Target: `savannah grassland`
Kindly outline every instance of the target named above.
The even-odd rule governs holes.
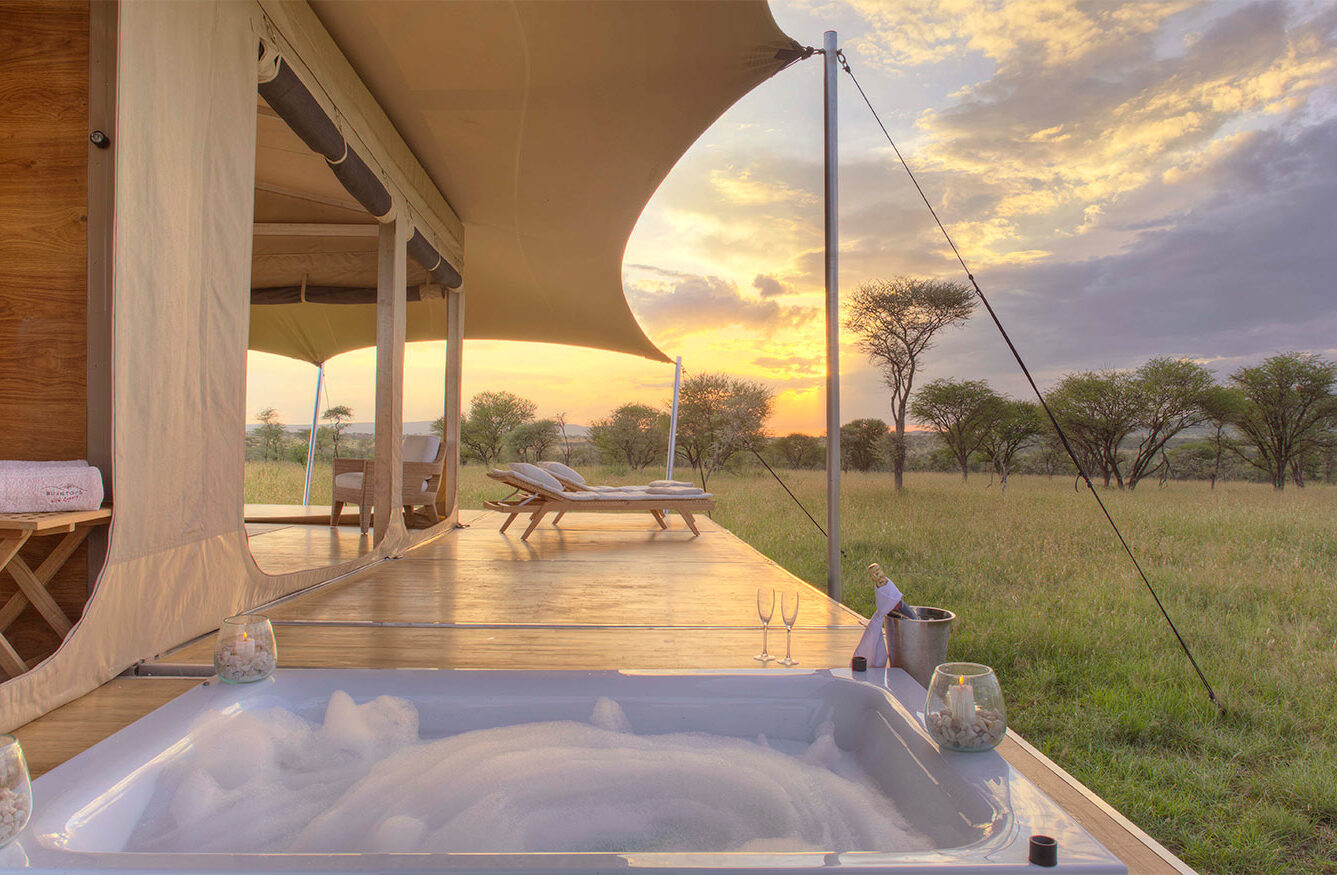
[[[1089,495],[1075,491],[1070,478],[1013,477],[1005,495],[985,477],[911,472],[901,496],[891,490],[889,473],[845,474],[843,492],[845,601],[867,615],[872,604],[864,566],[877,560],[916,603],[945,606],[958,612],[950,658],[990,663],[1002,678],[1012,727],[1199,871],[1214,873],[1337,873],[1337,487],[1317,486],[1278,493],[1259,484],[1144,483],[1134,493],[1102,493],[1228,711],[1219,717]],[[822,588],[825,584],[824,539],[767,474],[759,471],[716,475],[709,483],[720,504],[713,518],[793,573]],[[247,473],[247,501],[293,503],[301,499],[301,465],[250,462]],[[781,472],[814,515],[824,521],[824,483],[821,471]],[[472,465],[462,469],[462,506],[475,507],[504,490]],[[328,501],[329,466],[315,474],[313,504]],[[638,477],[586,471],[597,482],[630,482]]]

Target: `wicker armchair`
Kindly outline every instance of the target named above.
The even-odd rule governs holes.
[[[404,508],[406,524],[415,519],[415,508],[421,507],[422,525],[432,525],[440,520],[436,507],[437,495],[442,485],[445,456],[445,446],[438,437],[427,435],[408,435],[403,440],[403,489],[401,501]],[[333,462],[333,476],[331,526],[337,526],[345,504],[356,504],[359,509],[360,532],[367,533],[370,527],[374,488],[374,460],[336,458]]]

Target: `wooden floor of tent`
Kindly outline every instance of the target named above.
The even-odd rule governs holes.
[[[250,551],[259,568],[267,574],[275,575],[313,568],[325,567],[354,559],[370,550],[372,546],[371,535],[361,535],[355,516],[352,524],[335,528],[328,526],[328,511],[324,522],[317,525],[302,525],[278,522],[266,523],[245,523]]]
[[[415,548],[402,559],[379,563],[352,577],[310,591],[265,608],[275,623],[281,663],[286,667],[429,668],[705,668],[758,667],[752,656],[761,646],[754,604],[758,586],[801,592],[802,602],[793,640],[793,653],[804,667],[845,666],[861,632],[863,618],[794,577],[709,519],[701,519],[702,536],[694,538],[676,518],[664,532],[646,515],[570,514],[555,528],[545,523],[526,542],[497,532],[498,515],[466,511],[463,521],[469,525]],[[36,777],[201,682],[197,677],[123,677],[16,730]],[[1046,791],[1136,873],[1183,873],[1191,870],[1023,740],[1011,734],[998,749],[1011,764]],[[358,546],[357,540],[327,526],[257,525],[251,547],[270,561],[317,565]],[[213,640],[208,636],[171,650],[144,668],[157,672],[210,666]],[[769,650],[782,654],[785,636],[777,612]]]

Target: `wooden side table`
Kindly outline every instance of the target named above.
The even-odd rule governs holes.
[[[0,608],[0,668],[12,677],[26,672],[29,667],[13,648],[4,633],[30,603],[63,640],[73,625],[47,590],[46,586],[89,534],[93,527],[109,523],[112,511],[108,506],[96,510],[41,513],[0,513],[0,568],[8,572],[19,588]],[[33,536],[64,535],[34,571],[19,555],[20,548]]]

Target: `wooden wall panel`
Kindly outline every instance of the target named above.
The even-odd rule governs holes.
[[[87,458],[87,211],[89,128],[89,0],[0,0],[0,424],[0,459]],[[72,620],[80,614],[87,594],[86,548],[81,548],[49,587]],[[30,608],[11,628],[9,637],[24,658],[32,660],[48,654],[60,641]],[[55,538],[40,538],[23,551],[32,566],[55,545]],[[14,583],[6,574],[0,581],[0,598],[13,591]]]

